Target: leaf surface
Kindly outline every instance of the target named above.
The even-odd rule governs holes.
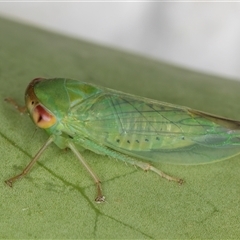
[[[0,97],[1,101],[0,114],[0,143],[1,159],[0,178],[2,183],[0,187],[0,238],[99,238],[106,239],[113,238],[144,239],[203,238],[238,238],[240,234],[240,185],[239,176],[240,156],[214,164],[190,166],[176,166],[164,164],[155,166],[172,175],[183,178],[186,182],[182,186],[168,182],[151,172],[147,173],[118,161],[86,151],[83,155],[102,181],[102,185],[108,202],[99,205],[94,202],[95,186],[91,178],[70,151],[62,151],[52,144],[46,151],[28,176],[15,183],[12,189],[4,184],[4,180],[18,173],[24,168],[46,140],[47,136],[43,130],[37,129],[27,115],[21,115],[2,100],[6,97],[11,97],[23,105],[24,92],[30,80],[36,77],[65,77],[82,80],[118,90],[158,100],[181,105],[231,118],[240,119],[239,106],[239,95],[240,83],[222,78],[199,73],[136,55],[70,38],[6,20],[0,18],[0,60]]]

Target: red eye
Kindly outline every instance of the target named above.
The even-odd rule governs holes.
[[[32,115],[34,121],[36,125],[40,127],[41,128],[48,128],[52,126],[56,123],[56,117],[51,114],[43,107],[41,105],[37,105],[34,109]]]
[[[35,111],[37,111],[39,115],[38,123],[42,121],[44,122],[48,122],[51,121],[51,117],[52,117],[42,106],[38,105],[37,107],[36,105]]]

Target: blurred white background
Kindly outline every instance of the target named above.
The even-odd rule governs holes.
[[[171,63],[204,72],[236,79],[240,80],[240,3],[182,2],[131,2],[60,2],[56,3],[52,2],[0,2],[0,16],[27,23],[75,37],[141,54]]]

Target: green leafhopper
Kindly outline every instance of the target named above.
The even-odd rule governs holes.
[[[26,107],[34,123],[48,133],[49,138],[22,173],[6,181],[9,186],[16,180],[26,175],[47,147],[53,142],[61,149],[70,148],[93,178],[97,187],[97,193],[96,202],[104,202],[105,198],[102,192],[100,181],[81,155],[78,149],[87,149],[97,153],[115,158],[147,170],[153,171],[162,177],[182,184],[182,179],[169,176],[145,161],[177,164],[201,164],[225,159],[240,153],[240,122],[184,107],[140,97],[75,80],[60,78],[51,79],[37,78],[30,82],[25,93],[25,99]],[[11,99],[6,100],[15,105],[20,111],[24,111]],[[144,161],[137,160],[138,158]]]

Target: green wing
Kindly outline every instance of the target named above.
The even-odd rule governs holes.
[[[187,108],[138,97],[122,93],[107,89],[103,89],[96,95],[88,98],[72,109],[69,123],[69,127],[74,129],[98,144],[103,145],[125,154],[152,161],[181,164],[194,164],[205,163],[225,159],[240,153],[240,122],[215,116]]]

